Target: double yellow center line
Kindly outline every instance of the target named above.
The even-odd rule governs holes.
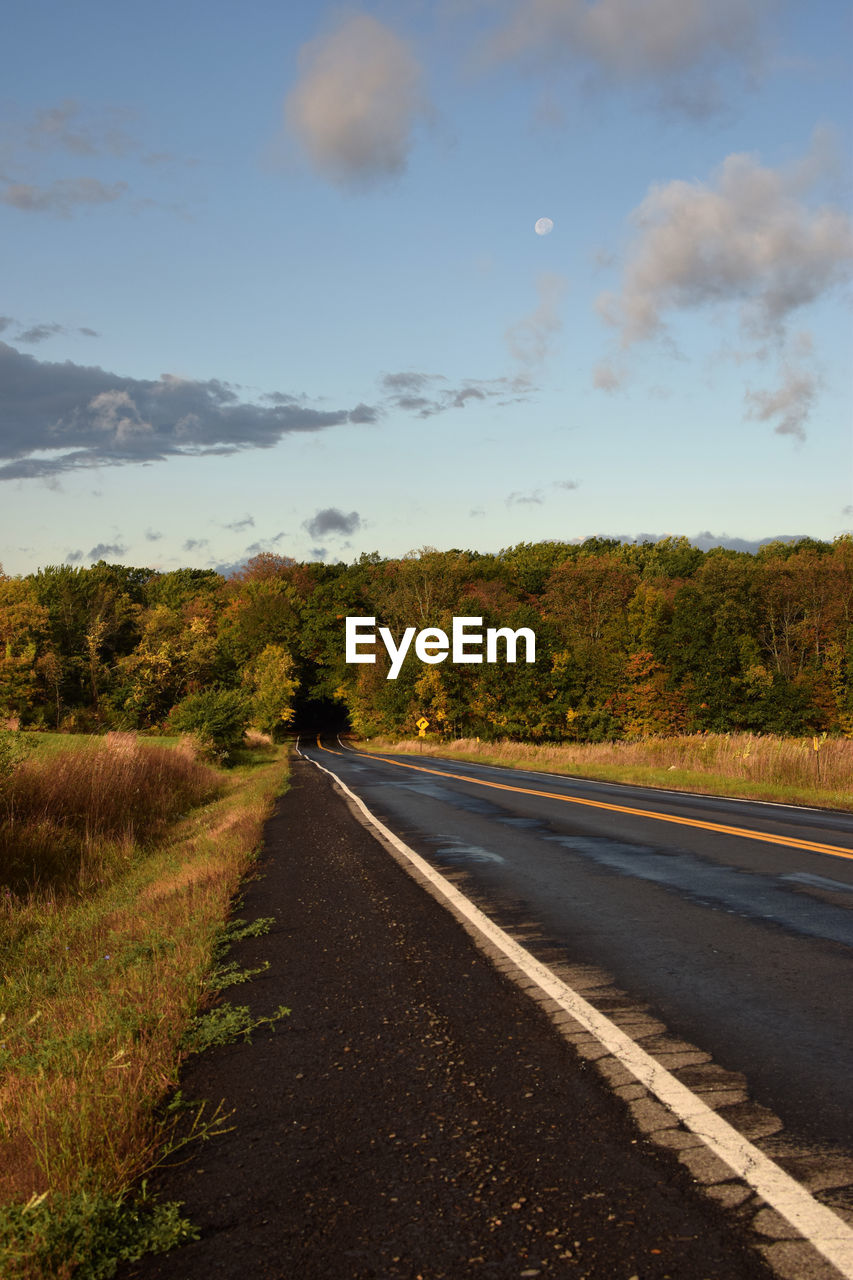
[[[365,758],[378,760],[390,765],[434,775],[442,778],[458,780],[474,785],[520,794],[546,798],[566,803],[706,830],[718,834],[724,834],[845,859],[853,861],[853,852],[833,845],[689,818],[541,790],[511,785],[407,763],[365,752]],[[344,754],[324,747],[319,736],[316,743],[320,749],[336,755]]]

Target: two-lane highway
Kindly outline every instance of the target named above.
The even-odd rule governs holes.
[[[333,740],[301,744],[302,753],[335,773],[401,839],[444,874],[464,875],[465,892],[499,922],[521,921],[544,949],[558,948],[572,963],[600,968],[633,1000],[648,1007],[671,1031],[710,1054],[717,1065],[745,1075],[750,1097],[780,1117],[790,1138],[815,1149],[853,1149],[853,815],[616,785],[427,757],[379,757],[351,750]]]

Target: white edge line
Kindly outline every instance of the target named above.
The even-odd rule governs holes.
[[[740,1178],[750,1186],[848,1280],[853,1280],[853,1229],[832,1210],[818,1202],[810,1192],[754,1146],[611,1021],[506,933],[433,867],[385,826],[335,773],[303,754],[296,743],[298,754],[334,779],[370,822],[472,925],[618,1059],[635,1077]]]

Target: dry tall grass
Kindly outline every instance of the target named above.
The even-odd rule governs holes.
[[[816,752],[813,738],[787,738],[747,734],[714,735],[708,734],[595,744],[535,745],[506,741],[482,743],[475,739],[461,739],[453,742],[420,744],[417,740],[371,742],[368,747],[416,754],[422,747],[429,753],[523,768],[687,789],[853,809],[853,739],[828,739],[820,741]]]
[[[141,745],[133,733],[111,733],[101,740],[92,740],[44,758],[30,756],[17,766],[0,793],[0,884],[18,895],[36,889],[74,886],[85,890],[106,875],[110,866],[123,861],[138,847],[150,847],[174,819],[222,791],[221,775],[197,759],[190,744],[176,748]]]
[[[207,982],[217,934],[262,837],[263,825],[285,783],[288,764],[283,756],[255,768],[246,767],[218,777],[226,795],[178,822],[156,848],[129,860],[120,874],[85,895],[40,893],[23,900],[0,895],[0,972],[3,976],[0,1043],[0,1204],[22,1204],[47,1192],[50,1199],[87,1192],[116,1196],[157,1159],[165,1134],[156,1107],[177,1078],[181,1036],[201,1003],[212,996]],[[113,764],[98,756],[98,769],[121,778],[136,753],[130,743],[112,741],[105,749]],[[33,1256],[14,1268],[0,1238],[0,1272],[18,1277],[44,1275]],[[91,794],[100,794],[105,785],[102,777],[88,783]],[[188,762],[174,752],[179,781]]]

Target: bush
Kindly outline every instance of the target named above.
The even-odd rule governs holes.
[[[204,749],[222,760],[226,760],[232,751],[241,744],[250,716],[250,702],[246,695],[236,690],[210,690],[190,695],[174,706],[169,714],[168,725],[172,731],[196,737]]]

